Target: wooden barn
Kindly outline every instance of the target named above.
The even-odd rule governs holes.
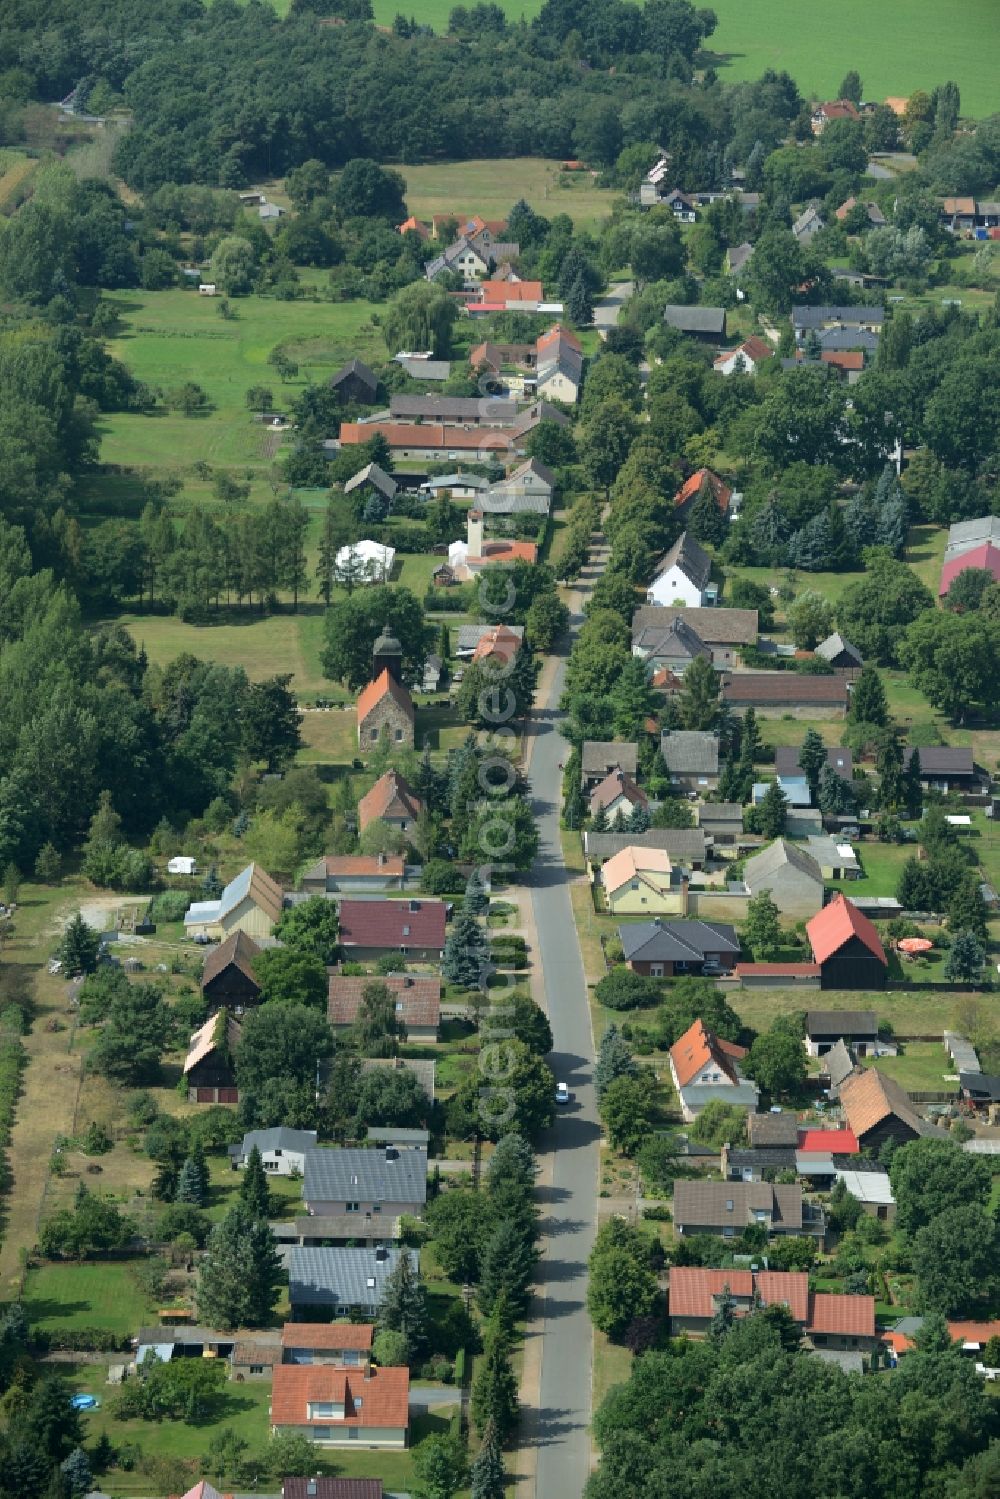
[[[816,914],[807,924],[806,930],[812,949],[814,962],[821,969],[821,988],[844,990],[880,990],[886,987],[888,963],[881,941],[873,924],[855,905],[839,892],[830,903]]]

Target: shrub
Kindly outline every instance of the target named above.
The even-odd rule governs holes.
[[[182,920],[191,902],[191,894],[182,890],[172,889],[160,893],[152,901],[149,914],[152,921],[168,923]]]
[[[663,997],[663,987],[658,981],[633,972],[623,965],[613,969],[598,982],[595,989],[596,998],[605,1006],[617,1010],[628,1010],[656,1005]]]

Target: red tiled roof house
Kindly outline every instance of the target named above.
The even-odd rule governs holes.
[[[400,1449],[407,1446],[409,1422],[409,1372],[407,1368],[377,1368],[364,1373],[330,1365],[306,1366],[279,1364],[274,1369],[271,1403],[271,1433],[300,1432],[316,1445],[328,1448],[343,1446]]]
[[[397,951],[420,961],[441,961],[445,943],[446,905],[438,900],[346,900],[340,902],[340,944],[349,960],[377,959],[383,953]]]
[[[330,974],[328,994],[328,1017],[331,1027],[336,1031],[346,1030],[357,1021],[365,989],[373,983],[385,984],[394,995],[396,1012],[406,1028],[408,1040],[414,1042],[433,1043],[437,1041],[440,1018],[441,981],[438,977],[397,974],[378,977]]]

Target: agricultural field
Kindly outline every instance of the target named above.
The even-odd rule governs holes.
[[[874,6],[866,0],[846,0],[836,8],[822,9],[801,0],[719,0],[713,6],[719,25],[711,40],[713,63],[724,80],[753,79],[769,68],[788,70],[804,95],[831,99],[847,70],[857,67],[862,74],[867,99],[903,96],[953,78],[960,86],[964,116],[983,117],[996,108],[995,49],[983,44],[996,34],[996,9],[991,0],[957,0],[946,8],[927,0],[897,0]]]
[[[103,419],[102,462],[156,469],[186,467],[198,461],[265,471],[275,455],[274,435],[252,421],[244,400],[249,386],[262,383],[273,388],[276,403],[286,402],[304,385],[336,370],[347,358],[384,356],[384,344],[372,317],[373,305],[363,301],[344,303],[287,302],[255,296],[235,299],[231,321],[219,314],[220,299],[199,297],[194,290],[174,289],[156,292],[128,291],[112,297],[120,309],[121,327],[109,348],[141,381],[166,390],[193,380],[205,390],[214,408],[204,416],[190,417],[168,411],[156,414],[116,413]],[[265,360],[277,345],[301,368],[298,379],[283,386]]]
[[[144,647],[152,664],[164,665],[185,651],[229,667],[242,666],[253,680],[262,679],[276,674],[292,672],[295,693],[305,697],[330,694],[333,686],[323,675],[320,661],[323,622],[321,605],[315,604],[300,605],[300,612],[264,615],[243,611],[221,612],[220,622],[206,625],[188,624],[174,616],[127,613],[115,616]]]
[[[39,164],[37,159],[28,156],[23,152],[4,147],[0,149],[0,214],[11,214],[27,194],[30,182]]]

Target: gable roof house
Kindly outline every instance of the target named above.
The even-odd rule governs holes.
[[[358,743],[362,752],[369,752],[377,746],[384,730],[391,745],[413,748],[415,716],[412,700],[406,687],[394,679],[388,668],[384,668],[375,680],[367,684],[358,697],[356,706]]]
[[[809,331],[815,331],[821,335],[825,332],[840,332],[850,334],[866,333],[875,336],[876,342],[885,321],[884,308],[875,306],[839,305],[800,305],[793,307],[791,315],[792,325],[797,343],[802,342]],[[860,341],[854,346],[865,347]]]
[[[676,605],[698,608],[708,603],[708,590],[711,571],[711,557],[685,529],[659,563],[646,595],[648,604],[665,606]]]
[[[446,273],[456,273],[462,276],[465,287],[473,287],[490,272],[489,252],[484,245],[481,249],[474,240],[461,235],[440,254],[425,264],[425,278],[432,283]]]
[[[372,488],[389,500],[393,499],[399,487],[395,479],[388,475],[377,463],[373,462],[366,465],[350,478],[343,486],[345,495],[360,489]]]
[[[669,1292],[670,1335],[706,1336],[724,1291],[728,1291],[733,1300],[736,1317],[748,1316],[755,1307],[785,1306],[812,1348],[871,1350],[876,1343],[875,1300],[870,1295],[850,1296],[809,1291],[809,1276],[804,1272],[759,1271],[678,1266],[671,1268]]]
[[[424,810],[424,804],[411,787],[401,772],[391,769],[384,773],[358,803],[358,828],[362,834],[373,821],[382,821],[403,832],[411,831]]]
[[[801,1186],[700,1180],[677,1180],[674,1186],[673,1209],[675,1230],[678,1236],[707,1233],[729,1239],[739,1237],[747,1227],[758,1225],[765,1228],[769,1236],[814,1236],[822,1242],[825,1236],[825,1217],[818,1205],[805,1202]]]
[[[784,838],[780,838],[745,861],[743,881],[752,897],[765,891],[770,894],[782,915],[796,919],[812,916],[822,907],[824,895],[823,877],[819,867],[810,855]]]
[[[433,1043],[437,1041],[440,1021],[441,979],[435,976],[396,974],[373,976],[332,973],[328,981],[328,1020],[334,1031],[345,1031],[357,1021],[365,990],[372,983],[384,984],[394,996],[396,1013],[405,1026],[410,1043]]]
[[[407,1214],[421,1217],[426,1203],[427,1173],[427,1151],[421,1147],[403,1149],[388,1145],[384,1147],[351,1149],[328,1147],[311,1149],[305,1157],[303,1199],[310,1214],[323,1217],[357,1213],[360,1221],[367,1221],[381,1214],[391,1217]]]
[[[648,807],[648,799],[644,791],[620,767],[615,767],[592,791],[589,800],[589,808],[592,817],[603,811],[611,824],[621,812],[626,818],[637,806]]]
[[[795,1113],[791,1111],[783,1111],[778,1113],[756,1113],[747,1115],[747,1136],[751,1148],[766,1147],[796,1147],[798,1143],[798,1125]]]
[[[734,495],[728,484],[714,473],[714,469],[697,469],[684,482],[673,498],[674,509],[685,512],[706,488],[710,489],[722,513],[727,516]]]
[[[242,1029],[237,1020],[228,1014],[225,1009],[219,1009],[191,1037],[188,1053],[183,1068],[190,1102],[214,1104],[239,1102],[236,1083],[235,1057],[242,1035]]]
[[[836,672],[844,672],[848,674],[849,680],[853,680],[864,664],[860,651],[838,632],[834,632],[815,647],[815,654],[833,667]]]
[[[667,850],[628,845],[607,861],[600,870],[600,879],[609,911],[615,915],[649,913],[681,915],[684,895],[680,871],[675,871]]]
[[[747,240],[736,246],[731,246],[726,253],[726,269],[729,275],[737,276],[746,267],[753,255],[754,246]]]
[[[808,244],[825,226],[825,221],[815,205],[808,205],[792,224],[792,232],[795,238],[801,243]]]
[[[422,899],[398,900],[345,900],[340,903],[340,944],[349,960],[365,960],[392,951],[402,952],[417,960],[438,962],[443,955],[447,909],[443,901]]]
[[[430,421],[449,426],[504,428],[514,426],[519,410],[515,401],[492,397],[455,397],[436,394],[413,394],[403,392],[390,396],[389,412],[391,421]]]
[[[762,364],[775,356],[775,350],[767,340],[757,335],[751,335],[734,349],[721,354],[713,361],[713,369],[725,376],[740,373],[755,375]]]
[[[823,1057],[832,1051],[838,1041],[843,1041],[858,1056],[864,1056],[872,1051],[878,1040],[877,1016],[873,1010],[809,1010],[806,1015],[805,1045],[807,1053],[814,1057]]]
[[[407,462],[459,462],[465,454],[467,462],[487,462],[486,454],[495,454],[501,462],[524,452],[523,440],[511,429],[504,431],[486,427],[453,426],[431,420],[406,422],[390,420],[361,422],[342,422],[339,434],[341,449],[365,443],[377,434],[384,437],[394,458]]]
[[[282,1481],[281,1499],[384,1499],[383,1483],[381,1479],[363,1478],[335,1478],[318,1475],[314,1477],[286,1478]]]
[[[865,209],[869,224],[873,227],[885,227],[886,219],[878,204],[871,202],[864,202],[860,205]],[[851,211],[858,205],[858,200],[854,195],[850,195],[835,211],[835,217],[838,222],[843,222]]]
[[[289,1176],[303,1173],[306,1156],[317,1144],[317,1132],[278,1126],[270,1128],[245,1132],[241,1142],[230,1147],[229,1152],[232,1170],[245,1168],[254,1147],[260,1152],[265,1172],[271,1175]]]
[[[381,1304],[385,1282],[404,1254],[408,1256],[415,1271],[419,1271],[419,1253],[413,1249],[377,1247],[373,1249],[348,1247],[340,1248],[294,1246],[291,1250],[289,1264],[289,1294],[293,1321],[312,1319],[299,1317],[302,1309],[328,1308],[335,1318],[348,1318],[354,1313],[371,1320],[376,1317]]]
[[[706,1028],[698,1018],[670,1049],[669,1060],[672,1079],[680,1101],[682,1116],[686,1122],[692,1122],[708,1103],[717,1099],[747,1107],[752,1112],[757,1111],[758,1091],[755,1085],[744,1077],[739,1064],[747,1055],[746,1049],[717,1036]]]
[[[994,582],[1000,581],[1000,547],[992,541],[987,541],[957,555],[945,559],[941,570],[938,597],[942,598],[947,596],[956,579],[966,570],[988,571]]]
[[[724,675],[722,679],[722,700],[730,711],[740,715],[751,705],[756,710],[776,709],[783,713],[812,718],[840,718],[845,716],[849,697],[847,682],[841,676],[810,676],[793,671],[779,671],[769,672],[744,672]]]
[[[655,919],[649,922],[624,925],[618,928],[627,968],[646,976],[663,977],[707,972],[728,973],[740,955],[740,944],[735,928],[727,923],[711,923],[695,920],[665,922]]]
[[[718,846],[730,846],[738,841],[743,832],[743,808],[740,802],[702,802],[694,808],[697,825]]]
[[[352,358],[329,378],[328,384],[337,394],[341,401],[350,403],[371,404],[377,400],[378,379],[372,370],[360,359]]]
[[[975,549],[986,542],[1000,548],[1000,516],[991,515],[966,521],[954,522],[949,529],[944,561]]]
[[[907,1094],[895,1080],[871,1066],[854,1073],[843,1082],[839,1091],[839,1100],[846,1122],[854,1134],[863,1153],[876,1156],[886,1140],[892,1139],[898,1144],[904,1144],[925,1134],[926,1127]]]
[[[798,778],[804,776],[799,761],[802,744],[775,747],[775,769],[779,779]],[[843,779],[850,782],[853,775],[853,755],[850,748],[838,746],[827,747],[827,765]]]
[[[663,730],[660,739],[660,751],[673,782],[682,789],[703,795],[717,788],[719,776],[719,740],[715,734],[701,731]]]
[[[679,682],[689,666],[699,655],[715,665],[712,649],[704,642],[697,626],[684,617],[675,616],[658,637],[655,658],[650,657],[654,662],[651,674],[659,670],[668,670]],[[706,612],[699,609],[697,613]]]
[[[653,671],[662,666],[673,666],[675,658],[669,653],[676,649],[671,629],[675,619],[681,620],[693,630],[700,641],[710,649],[713,665],[720,668],[729,667],[735,664],[742,646],[756,644],[758,633],[758,616],[756,610],[721,608],[698,608],[651,605],[640,605],[634,612],[632,622],[632,654],[650,662]]]
[[[871,920],[839,891],[829,904],[817,913],[807,924],[806,933],[812,949],[814,962],[821,967],[821,987],[825,989],[885,989],[888,965],[880,938]]]
[[[583,833],[584,852],[590,872],[626,847],[659,848],[667,852],[675,866],[682,865],[687,870],[702,868],[708,855],[708,842],[704,830],[697,828],[667,829],[652,828],[642,833],[616,832],[601,833],[586,828]]]
[[[402,888],[406,870],[404,858],[400,855],[368,855],[322,856],[304,872],[300,882],[303,893],[308,895],[374,891]]]
[[[251,863],[227,884],[218,900],[193,903],[185,914],[184,923],[185,937],[207,936],[221,941],[241,931],[254,938],[269,937],[283,910],[283,893],[280,886],[257,863]]]
[[[928,746],[924,747],[908,747],[904,752],[904,766],[908,768],[914,755],[919,756],[919,779],[924,789],[944,792],[958,791],[967,794],[988,795],[989,780],[975,764],[973,750],[963,746]]]
[[[406,1448],[409,1425],[409,1370],[405,1367],[370,1367],[363,1372],[328,1365],[302,1366],[279,1364],[274,1367],[270,1414],[272,1434],[299,1432],[320,1448],[338,1448],[343,1446],[400,1449]]]
[[[838,100],[836,101],[818,103],[814,107],[811,118],[811,127],[814,135],[820,135],[827,124],[834,119],[845,119],[856,120],[860,119],[860,114],[856,105],[851,100]]]
[[[616,741],[584,741],[581,753],[581,788],[585,791],[591,789],[605,779],[609,773],[616,769],[620,769],[634,780],[638,769],[638,747],[636,743]]]
[[[705,344],[717,347],[726,338],[726,312],[724,308],[669,304],[664,308],[663,319],[666,326],[674,329]]]
[[[553,329],[538,338],[536,345],[536,392],[539,397],[576,404],[582,383],[584,359],[581,345],[575,335],[560,325],[556,325]]]
[[[201,985],[203,995],[211,1007],[227,1006],[236,1016],[259,1002],[260,988],[255,976],[253,962],[261,948],[244,930],[239,929],[208,954],[203,967]]]
[[[347,1322],[325,1323],[294,1322],[283,1324],[280,1342],[281,1350],[281,1363],[295,1365],[333,1364],[345,1367],[368,1368],[375,1331],[373,1324]]]

